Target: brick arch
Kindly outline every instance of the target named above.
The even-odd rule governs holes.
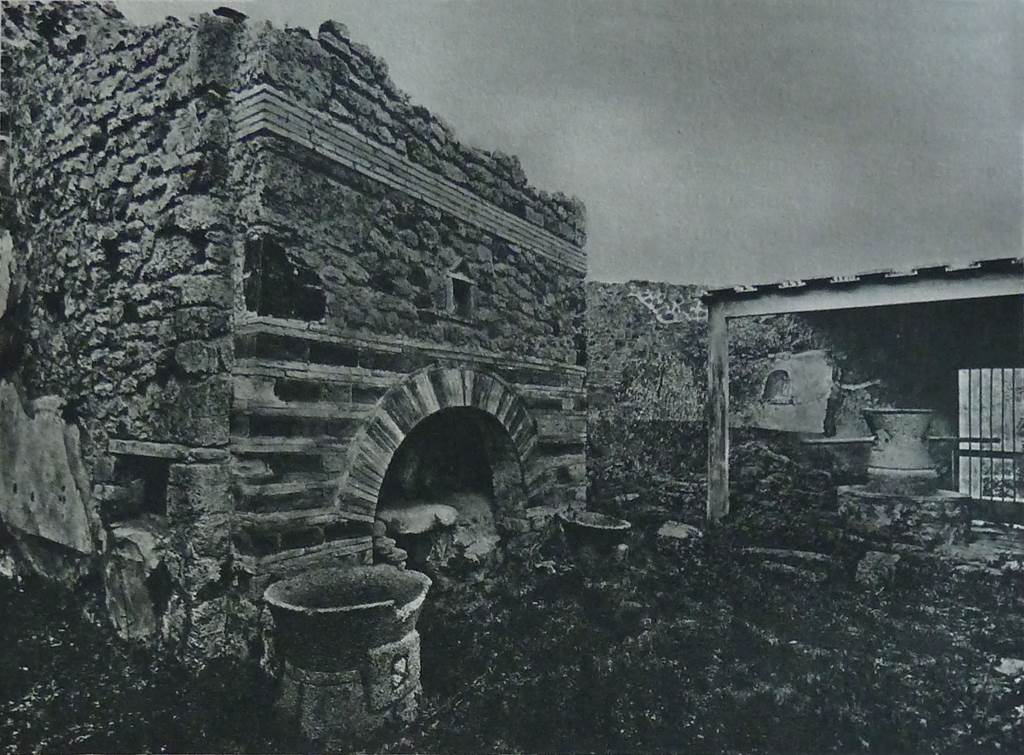
[[[462,407],[475,408],[494,418],[506,431],[518,458],[520,467],[525,470],[536,446],[538,437],[537,425],[522,400],[510,385],[496,375],[465,367],[447,368],[431,367],[412,373],[387,391],[378,402],[374,411],[353,439],[350,447],[348,470],[338,493],[350,500],[354,499],[372,514],[375,510],[385,474],[396,451],[414,427],[422,420],[444,409]]]

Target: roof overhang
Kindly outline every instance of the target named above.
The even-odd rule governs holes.
[[[858,308],[1019,295],[1024,295],[1024,258],[999,258],[960,264],[941,265],[902,270],[888,270],[849,275],[785,281],[761,285],[739,286],[709,290],[701,297],[708,307],[718,309],[725,317],[735,317]]]

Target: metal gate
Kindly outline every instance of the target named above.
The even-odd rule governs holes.
[[[1018,503],[1024,503],[1024,368],[976,368],[959,370],[959,440],[957,454],[958,491],[975,499]]]

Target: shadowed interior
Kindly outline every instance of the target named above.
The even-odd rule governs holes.
[[[459,538],[469,547],[497,542],[500,520],[509,511],[522,507],[525,497],[521,466],[511,439],[495,418],[478,409],[459,407],[442,410],[424,419],[412,430],[396,452],[386,473],[378,503],[380,509],[410,508],[424,504],[446,504],[459,512]]]

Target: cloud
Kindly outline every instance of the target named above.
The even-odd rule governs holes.
[[[238,4],[249,15],[316,28],[323,18],[336,17],[387,60],[396,83],[451,123],[470,144],[517,153],[535,185],[579,195],[589,206],[591,274],[600,279],[648,278],[682,282],[733,283],[1021,253],[1021,119],[1014,53],[1020,22],[1015,0],[559,0],[384,0],[319,0],[301,4],[261,2]],[[179,5],[190,13],[209,2]]]

